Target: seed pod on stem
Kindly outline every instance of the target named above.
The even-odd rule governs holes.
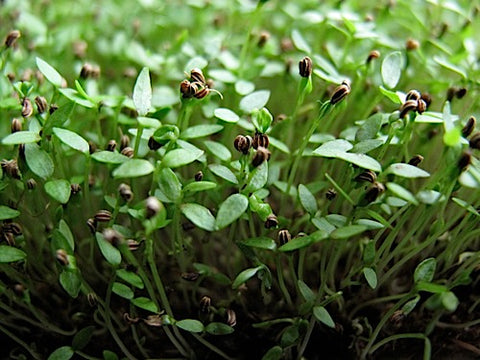
[[[299,73],[301,77],[307,78],[311,76],[312,72],[312,66],[313,68],[312,60],[307,56],[306,55],[299,63]]]
[[[333,106],[334,105],[340,102],[350,93],[351,89],[350,85],[347,81],[343,81],[339,86],[335,88],[331,97],[330,102]]]

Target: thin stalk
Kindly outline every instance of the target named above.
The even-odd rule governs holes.
[[[248,17],[250,21],[248,28],[245,34],[245,39],[241,50],[238,71],[238,76],[241,80],[244,72],[246,59],[249,51],[251,39],[251,35],[254,28],[258,22],[260,18],[261,9],[263,5],[263,1],[258,1],[257,5],[252,15]]]
[[[137,132],[135,137],[134,152],[134,156],[135,158],[138,157],[138,151],[141,139],[143,133],[144,127],[139,123],[137,128]]]
[[[130,352],[125,345],[118,335],[111,321],[110,310],[110,303],[113,285],[116,277],[116,273],[112,276],[108,286],[105,301],[105,311],[103,315],[105,320],[105,323],[109,331],[116,343],[124,354],[128,359],[136,359]]]
[[[281,265],[279,255],[281,254],[276,254],[275,259],[277,276],[280,289],[289,307],[292,308],[293,306],[292,300],[288,290],[286,286],[285,281],[283,274],[283,268]]]
[[[297,152],[293,160],[288,177],[286,191],[287,197],[290,193],[290,191],[296,176],[299,165],[305,149],[311,137],[315,131],[319,126],[321,121],[329,112],[333,107],[330,103],[330,101],[326,101],[320,108],[319,114],[316,118],[312,119],[312,123]]]
[[[0,326],[0,331],[2,332],[13,340],[29,352],[32,357],[37,360],[41,360],[43,356],[41,356],[33,350],[30,346],[7,329],[1,325]]]
[[[303,358],[303,354],[308,344],[316,322],[315,317],[311,314],[307,331],[300,346],[298,350],[297,360],[301,360]]]
[[[373,353],[381,347],[391,341],[402,339],[417,339],[424,340],[425,343],[424,348],[423,360],[429,360],[431,357],[431,344],[429,338],[423,334],[419,333],[407,333],[405,334],[399,334],[393,335],[381,340],[370,349],[369,354]]]
[[[209,342],[199,335],[195,333],[191,333],[191,335],[206,347],[223,358],[229,360],[233,360],[233,359],[221,350]]]
[[[396,310],[397,311],[405,303],[409,300],[411,294],[407,294],[407,295],[395,304],[382,318],[371,335],[369,340],[361,354],[360,359],[366,359],[367,355],[369,354],[372,347],[381,330],[385,324],[390,318]]]

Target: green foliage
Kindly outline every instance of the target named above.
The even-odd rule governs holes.
[[[348,358],[376,358],[395,350],[399,357],[426,358],[446,343],[444,327],[449,329],[449,336],[464,340],[462,329],[472,327],[480,302],[474,290],[480,251],[478,224],[480,201],[479,132],[471,116],[479,116],[478,20],[476,4],[466,1],[395,1],[381,6],[353,0],[312,2],[191,0],[183,2],[153,1],[126,2],[106,0],[98,7],[83,2],[18,2],[5,0],[0,7],[1,28],[0,65],[0,242],[0,333],[7,339],[3,356],[40,359],[99,358],[244,358],[251,347],[265,359],[308,358],[317,347],[331,355],[337,338]],[[424,341],[424,353],[410,343],[419,339]],[[251,332],[260,342],[251,343]]]

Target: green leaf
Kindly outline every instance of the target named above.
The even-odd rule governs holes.
[[[299,335],[298,324],[294,324],[287,327],[282,334],[280,341],[281,346],[284,348],[291,346],[295,344],[299,338]]]
[[[223,129],[223,125],[211,124],[203,124],[201,125],[191,126],[181,133],[181,138],[184,139],[190,139],[204,137],[218,132],[222,130]]]
[[[175,149],[166,153],[162,161],[162,165],[167,167],[174,168],[180,167],[188,164],[193,162],[199,158],[204,152],[203,151],[195,152],[183,149]]]
[[[59,92],[74,103],[87,108],[94,108],[96,105],[89,96],[87,100],[81,93],[76,90],[69,88],[60,88]]]
[[[416,197],[420,202],[431,205],[436,203],[439,202],[445,201],[445,196],[440,193],[440,192],[432,190],[421,190],[423,191],[419,191],[416,195]]]
[[[375,258],[376,249],[375,248],[375,241],[371,240],[369,240],[365,245],[363,252],[363,260],[366,265],[371,265],[373,262]]]
[[[375,289],[377,285],[377,276],[375,270],[369,267],[365,267],[367,268],[363,268],[363,272],[364,276],[367,281],[368,285],[373,289]]]
[[[119,359],[117,355],[113,352],[108,350],[104,350],[102,353],[104,360],[117,360]]]
[[[387,189],[400,198],[412,203],[412,204],[417,205],[418,205],[418,201],[411,192],[399,185],[395,183],[390,182],[385,185],[387,185]]]
[[[183,192],[184,194],[191,193],[208,190],[215,188],[217,185],[216,183],[208,181],[196,181],[188,184],[183,188]]]
[[[151,300],[145,297],[139,297],[137,298],[131,299],[130,302],[135,306],[151,312],[154,313],[158,313],[158,309],[154,302]]]
[[[242,111],[249,114],[253,112],[256,109],[261,109],[265,106],[269,99],[270,95],[270,90],[259,90],[249,94],[241,99],[239,106]]]
[[[67,243],[69,248],[73,251],[75,248],[75,244],[74,237],[68,225],[65,221],[66,220],[61,219],[59,223],[59,230],[65,239]]]
[[[232,157],[230,150],[224,145],[218,142],[214,141],[206,140],[204,143],[208,151],[215,156],[221,160],[227,162],[231,160],[231,155]]]
[[[264,187],[267,182],[268,178],[268,162],[264,161],[261,165],[257,167],[252,171],[250,172],[249,177],[248,183],[245,189],[245,191],[251,193]]]
[[[236,113],[229,109],[225,108],[216,108],[214,112],[214,116],[223,121],[230,123],[237,123],[239,119],[239,117]]]
[[[53,352],[49,355],[48,360],[68,360],[72,358],[74,354],[74,349],[70,346],[65,346],[58,348]],[[39,57],[38,59],[37,57],[37,63],[38,61]]]
[[[222,229],[229,225],[239,218],[248,208],[248,199],[245,195],[241,194],[233,194],[227,198],[224,202],[220,204],[216,220],[216,226],[218,229]]]
[[[290,241],[283,245],[278,248],[279,251],[286,252],[300,249],[311,245],[317,242],[328,238],[329,233],[323,230],[319,230],[314,233],[307,236],[302,236],[296,237]]]
[[[3,205],[0,205],[0,220],[5,220],[12,219],[17,217],[21,214],[20,211],[13,209]]]
[[[97,243],[99,247],[102,254],[109,264],[116,266],[120,264],[121,262],[121,255],[120,251],[109,242],[108,241],[104,239],[103,235],[101,233],[97,232],[95,235]]]
[[[315,306],[313,309],[313,314],[317,320],[331,328],[335,328],[335,324],[333,320],[328,312],[325,307],[321,306]]]
[[[93,154],[92,153],[92,158],[97,161],[102,163],[117,164],[121,164],[131,159],[117,152],[107,151],[100,151]]]
[[[318,156],[332,158],[338,157],[339,154],[342,154],[349,150],[353,148],[352,144],[346,140],[340,139],[329,141],[322,144],[321,146],[314,150],[312,154]]]
[[[152,92],[150,81],[149,69],[146,67],[144,67],[138,76],[136,82],[134,86],[133,95],[133,102],[139,116],[144,116],[149,112],[151,108]]]
[[[457,308],[459,304],[459,300],[458,299],[454,293],[450,291],[440,294],[441,298],[442,304],[447,311],[454,312]]]
[[[262,267],[263,266],[259,266],[254,268],[249,268],[239,273],[235,279],[232,284],[232,289],[236,289],[255,275]]]
[[[14,262],[26,259],[27,255],[23,250],[13,247],[6,245],[0,245],[0,263],[7,263]]]
[[[81,286],[81,278],[76,270],[64,269],[61,273],[59,279],[60,283],[64,289],[72,298],[76,298],[78,296]]]
[[[81,350],[87,346],[91,339],[93,335],[94,329],[95,331],[95,326],[87,326],[76,333],[72,341],[72,347],[74,351]]]
[[[70,184],[67,180],[62,179],[58,180],[55,180],[45,183],[44,187],[46,192],[50,196],[55,200],[63,204],[67,203],[70,197],[71,192],[71,188]]]
[[[72,148],[85,154],[89,154],[89,145],[87,141],[82,137],[76,133],[72,131],[66,129],[55,127],[53,129],[53,133],[66,145]]]
[[[272,115],[267,108],[264,107],[260,110],[253,110],[251,118],[253,124],[259,133],[266,133],[270,126],[273,121],[273,117]]]
[[[385,86],[389,88],[394,88],[397,84],[400,79],[401,74],[403,65],[403,56],[400,51],[394,51],[386,56],[382,62],[381,71],[382,79]]]
[[[199,333],[204,331],[204,326],[200,321],[193,319],[186,319],[175,322],[175,325],[180,328],[186,331],[195,333]]]
[[[407,178],[429,177],[430,175],[429,173],[415,166],[404,163],[395,163],[391,165],[385,170],[385,173],[389,174],[390,173],[399,176]]]
[[[462,137],[460,128],[454,127],[453,128],[445,132],[443,136],[444,145],[452,147],[456,146],[460,144]]]
[[[113,171],[113,178],[132,178],[144,176],[149,174],[154,171],[154,167],[148,160],[142,159],[131,159],[123,163]]]
[[[459,75],[466,80],[467,76],[467,75],[464,70],[444,59],[438,56],[434,56],[433,59],[435,62],[444,68],[453,72]]]
[[[283,354],[283,350],[281,347],[277,345],[269,349],[264,355],[261,360],[280,360],[284,358]]]
[[[233,333],[234,331],[233,327],[230,326],[226,324],[218,322],[212,322],[205,327],[205,331],[213,335],[227,335]]]
[[[428,258],[424,260],[416,267],[416,268],[414,272],[414,282],[417,283],[420,281],[429,282],[431,282],[433,279],[436,267],[436,259],[434,258]]]
[[[355,140],[358,142],[375,139],[381,127],[383,120],[384,115],[382,113],[378,113],[371,116],[363,122],[360,126],[355,135]]]
[[[298,287],[303,298],[308,302],[314,302],[316,298],[315,294],[307,284],[301,280],[298,280],[297,283]]]
[[[54,164],[52,159],[48,153],[35,144],[25,144],[25,159],[28,166],[32,172],[41,178],[46,179],[52,176],[54,169]]]
[[[43,74],[48,81],[56,87],[62,87],[64,84],[64,80],[62,76],[50,65],[39,57],[36,57],[36,64],[41,73]]]
[[[314,215],[317,211],[318,209],[316,200],[312,193],[311,193],[307,187],[302,184],[300,184],[298,188],[298,195],[301,203],[304,208],[310,215]]]
[[[276,244],[274,240],[268,237],[264,236],[263,237],[259,237],[249,238],[240,242],[240,244],[250,247],[258,248],[262,249],[273,250],[276,248]]]
[[[50,135],[52,132],[53,127],[60,126],[66,122],[70,116],[75,106],[74,102],[69,101],[65,103],[60,105],[58,109],[50,115],[44,126],[43,130],[45,134]]]
[[[443,293],[448,291],[448,288],[444,285],[423,281],[420,281],[416,283],[415,287],[417,291],[418,292],[423,291],[431,293]]]
[[[290,154],[290,150],[286,144],[277,139],[273,137],[269,136],[270,145],[275,148],[287,154]]]
[[[421,297],[418,295],[411,300],[410,300],[402,306],[402,309],[401,309],[405,316],[406,316],[413,311],[413,310],[419,301]]]
[[[479,212],[473,206],[467,202],[459,198],[453,197],[452,199],[455,203],[469,212],[474,215],[478,217],[480,216]],[[0,212],[1,214],[1,210]]]
[[[210,210],[203,206],[199,204],[193,203],[181,204],[181,210],[184,215],[188,219],[197,226],[204,230],[211,231],[215,231],[215,217],[211,214]]]
[[[336,156],[338,158],[354,164],[362,168],[371,170],[376,172],[380,172],[382,171],[380,163],[376,160],[368,155],[356,153],[341,153]]]
[[[132,272],[125,269],[117,269],[116,272],[117,276],[121,279],[136,287],[137,288],[142,289],[144,288],[144,284],[140,276]]]
[[[363,225],[350,225],[342,227],[341,227],[334,230],[330,235],[331,238],[336,239],[347,239],[353,237],[362,233],[367,230],[367,226]]]
[[[379,88],[380,92],[393,102],[393,103],[401,105],[403,102],[402,98],[399,95],[399,91],[395,92],[385,89],[383,86],[379,86]]]
[[[134,295],[134,293],[131,289],[131,288],[122,283],[114,282],[112,289],[113,292],[121,297],[128,299],[133,299]]]
[[[39,134],[37,132],[31,131],[20,131],[7,135],[4,139],[3,137],[2,143],[5,145],[9,145],[26,144],[38,142],[41,138]]]
[[[312,51],[310,47],[301,34],[297,29],[293,29],[291,35],[292,40],[294,45],[297,49],[306,53],[306,54],[310,54]]]
[[[384,144],[384,141],[380,139],[369,139],[360,142],[354,145],[354,146],[351,150],[352,153],[360,153],[365,154],[379,147]]]
[[[159,190],[163,195],[161,200],[173,203],[175,203],[181,198],[182,192],[182,186],[175,172],[169,168],[163,168],[159,171],[158,178]]]
[[[234,184],[238,184],[238,181],[235,175],[230,169],[225,166],[218,164],[210,164],[208,167],[212,173]]]

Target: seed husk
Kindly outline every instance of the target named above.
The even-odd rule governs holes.
[[[313,65],[312,61],[310,57],[306,56],[299,62],[299,72],[300,76],[307,78],[311,76],[312,72]]]

